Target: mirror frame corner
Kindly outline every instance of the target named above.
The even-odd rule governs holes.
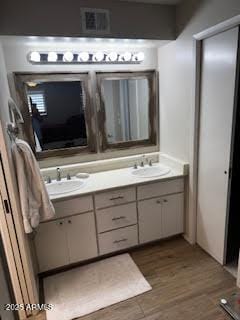
[[[159,100],[158,89],[158,72],[155,70],[145,70],[147,71],[117,72],[96,72],[97,86],[97,93],[98,97],[97,102],[97,116],[100,139],[100,147],[102,152],[110,151],[118,149],[127,149],[140,147],[155,146],[159,146],[159,125],[158,121],[159,111],[158,105]],[[107,138],[106,121],[106,117],[104,97],[103,90],[103,81],[112,79],[116,80],[127,79],[138,79],[145,78],[148,80],[149,88],[149,138],[144,140],[138,140],[122,142],[113,143],[109,143]]]
[[[91,97],[89,92],[90,90],[90,77],[89,72],[76,73],[70,72],[13,72],[13,86],[10,85],[10,88],[15,88],[15,92],[12,92],[12,96],[16,96],[16,99],[24,119],[24,123],[21,131],[21,135],[30,145],[33,151],[36,156],[37,160],[41,160],[50,157],[62,157],[85,153],[83,154],[96,153],[97,151],[97,144],[94,131],[97,129],[92,127],[92,123],[95,122],[94,115],[94,110],[93,110]],[[25,89],[25,83],[35,81],[37,80],[50,81],[82,81],[85,90],[86,100],[86,109],[85,113],[86,121],[86,128],[88,140],[88,146],[82,146],[49,150],[47,150],[40,152],[35,152],[35,141],[31,123],[30,115],[28,109],[28,104]]]

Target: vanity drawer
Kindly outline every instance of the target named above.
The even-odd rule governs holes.
[[[97,221],[98,231],[99,233],[127,226],[136,224],[137,222],[137,212],[136,203],[129,203],[131,204],[122,205],[105,209],[97,210]]]
[[[133,201],[136,201],[136,194],[135,189],[136,188],[132,187],[130,188],[126,188],[114,190],[112,190],[105,192],[99,193],[95,195],[95,199],[96,207],[97,209],[111,206],[125,203]]]
[[[82,197],[79,197],[67,200],[61,200],[53,203],[56,213],[56,214],[55,218],[64,217],[70,215],[81,213],[94,210],[93,209],[93,201],[92,196],[86,196]]]
[[[136,224],[135,226],[131,226],[115,230],[101,234],[98,235],[99,239],[99,247],[100,253],[101,255],[120,250],[134,246],[138,244],[138,232]]]
[[[177,179],[165,181],[161,182],[151,183],[137,187],[137,194],[138,200],[150,198],[170,194],[179,193],[184,191],[184,178],[179,178],[181,179]]]

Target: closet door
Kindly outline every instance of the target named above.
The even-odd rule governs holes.
[[[197,243],[219,262],[223,265],[224,261],[225,230],[226,224],[228,196],[229,174],[232,131],[232,123],[234,104],[235,82],[237,57],[238,37],[238,27],[211,37],[203,41],[202,50],[202,59],[200,119],[199,153],[198,174]]]

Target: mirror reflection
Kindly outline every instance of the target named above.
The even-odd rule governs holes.
[[[144,140],[149,139],[149,91],[148,80],[144,78],[139,79],[121,79],[117,80],[107,79],[103,80],[102,87],[106,119],[106,131],[108,143],[115,143],[131,141]]]
[[[87,140],[85,116],[85,95],[82,81],[53,81],[51,82],[32,82],[26,84],[26,93],[28,101],[29,112],[31,117],[32,126],[36,145],[36,151],[49,150],[82,146],[87,146]]]

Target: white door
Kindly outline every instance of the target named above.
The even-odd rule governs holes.
[[[170,195],[163,198],[162,204],[162,229],[163,237],[167,237],[178,234],[183,233],[184,215],[183,217],[184,209],[184,197],[183,193],[179,193],[179,194]]]
[[[144,243],[156,240],[162,238],[162,203],[163,199],[161,198],[154,198],[156,199],[151,199],[138,202],[139,224],[139,239],[140,243]]]
[[[66,233],[66,222],[63,218],[63,220],[59,220],[43,223],[41,223],[36,235],[35,242],[36,250],[38,258],[40,272],[52,269],[66,265],[69,263],[69,257],[67,244]]]
[[[72,263],[80,261],[89,259],[98,256],[97,244],[96,233],[95,221],[93,212],[86,213],[71,217],[65,219],[67,233],[67,237],[69,253],[69,263]]]
[[[234,107],[234,97],[236,68],[238,37],[238,28],[234,28],[207,39],[203,41],[202,50],[202,64],[200,106],[199,160],[198,167],[198,193],[197,216],[197,243],[219,262],[223,265],[224,257],[225,230],[227,211],[228,187],[228,174],[230,162],[233,111]]]

